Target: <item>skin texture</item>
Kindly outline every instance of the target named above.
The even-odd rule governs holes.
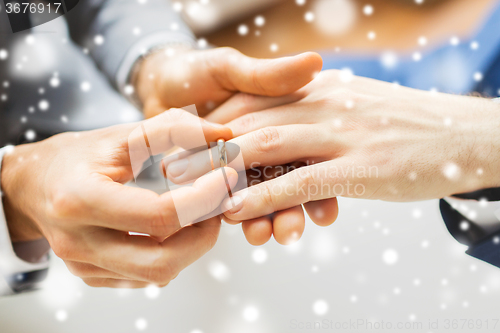
[[[181,228],[177,211],[170,192],[159,195],[149,190],[122,185],[134,178],[129,154],[140,140],[145,140],[141,128],[145,129],[153,154],[167,150],[174,145],[184,147],[192,144],[185,134],[200,124],[200,119],[184,110],[172,109],[154,118],[140,123],[123,125],[87,132],[61,134],[37,143],[18,146],[10,153],[5,156],[1,174],[4,206],[10,233],[14,242],[46,237],[56,255],[64,260],[69,270],[91,286],[108,287],[143,287],[149,284],[166,285],[182,270],[212,248],[218,237],[221,218],[217,216],[204,221]],[[192,187],[184,188],[173,191],[179,200],[190,201],[197,209],[190,209],[190,217],[194,220],[210,212],[220,204],[227,192],[222,173],[220,169],[197,180]],[[202,131],[209,142],[219,138],[230,139],[232,134],[229,128],[201,120]],[[237,183],[237,175],[233,169],[226,168],[226,174],[231,187]],[[129,231],[151,235],[151,237],[129,235]],[[135,157],[147,159],[148,155],[142,157],[135,151]]]
[[[274,179],[262,182],[234,196],[241,194],[241,203],[233,210],[225,213],[225,220],[254,221],[264,216],[302,204],[315,203],[341,196],[392,201],[414,201],[445,197],[453,194],[500,186],[499,174],[500,164],[500,106],[486,99],[420,91],[374,80],[349,76],[345,72],[332,70],[320,73],[312,83],[287,98],[297,100],[291,104],[278,106],[271,99],[255,97],[261,108],[268,101],[271,108],[257,112],[249,112],[228,123],[236,138],[231,140],[241,148],[246,165],[273,166],[299,161],[309,165],[294,170]],[[237,95],[213,113],[221,112],[242,115],[239,98]],[[260,235],[247,235],[259,230],[245,227],[247,238],[260,239]],[[281,234],[277,224],[273,228],[275,234]],[[321,212],[315,216],[320,220],[325,215]]]

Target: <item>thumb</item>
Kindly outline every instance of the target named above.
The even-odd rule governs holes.
[[[266,96],[280,96],[292,93],[304,86],[312,80],[316,74],[320,72],[322,67],[322,59],[319,54],[312,52],[303,53],[295,56],[272,59],[258,59],[249,57],[231,48],[219,48],[214,50],[210,53],[213,75],[218,80],[222,87],[228,90]]]

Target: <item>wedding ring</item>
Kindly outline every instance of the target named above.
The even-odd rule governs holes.
[[[224,167],[227,166],[227,153],[226,149],[225,140],[223,139],[218,139],[217,141],[217,145],[219,156],[219,165],[220,167]]]
[[[227,176],[224,169],[227,165],[227,153],[226,149],[225,140],[223,139],[218,139],[217,141],[217,145],[219,157],[219,165],[222,171],[222,172],[226,186],[228,193],[229,197],[232,198],[232,193],[230,185],[229,185]],[[233,202],[233,207],[235,206]]]

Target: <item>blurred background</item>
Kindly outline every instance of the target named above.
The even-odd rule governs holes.
[[[0,332],[115,332],[244,333],[332,331],[339,332],[395,331],[422,332],[500,332],[500,270],[466,255],[465,248],[450,236],[441,218],[437,201],[399,204],[339,198],[340,216],[333,226],[321,228],[308,221],[302,240],[292,246],[280,246],[273,240],[261,247],[253,247],[246,242],[239,226],[223,225],[219,242],[205,257],[185,270],[166,288],[151,287],[145,290],[122,290],[92,289],[68,272],[62,261],[52,255],[52,265],[44,289],[34,292],[0,299]],[[304,51],[317,51],[324,57],[325,69],[338,68],[347,72],[423,89],[465,94],[474,92],[489,96],[500,96],[500,86],[496,60],[500,52],[500,2],[495,0],[186,0],[171,3],[197,35],[199,47],[231,46],[250,56],[267,57],[285,56]],[[81,130],[140,119],[141,114],[114,92],[107,81],[93,68],[85,50],[70,44],[63,17],[36,28],[10,49],[0,49],[0,62],[10,61],[0,79],[0,102],[7,120],[11,94],[23,94],[25,115],[18,115],[7,129],[0,123],[6,142],[33,141],[62,130]],[[80,54],[83,66],[76,68],[50,57],[62,46],[67,54]],[[9,90],[14,80],[28,80],[33,88],[20,92]],[[111,111],[96,124],[95,112],[104,106]],[[57,31],[50,34],[36,33],[45,30]],[[21,68],[30,68],[28,76]],[[62,93],[68,98],[56,99]]]

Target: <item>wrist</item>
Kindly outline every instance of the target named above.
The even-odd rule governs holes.
[[[494,116],[493,114],[492,131],[492,151],[494,155],[494,160],[492,164],[491,169],[494,173],[493,177],[492,187],[500,187],[500,98],[492,101],[493,107],[492,105]]]
[[[39,239],[43,237],[42,233],[38,229],[33,221],[29,216],[26,209],[29,199],[33,197],[34,193],[28,196],[23,196],[21,190],[25,188],[25,184],[26,172],[24,171],[28,162],[25,157],[29,145],[17,146],[12,152],[5,154],[0,173],[0,182],[2,189],[2,201],[6,220],[10,236],[12,242],[21,242]]]
[[[161,87],[164,80],[162,73],[169,72],[172,76],[173,72],[165,69],[171,62],[172,64],[174,58],[191,50],[191,48],[183,45],[176,45],[174,46],[159,48],[151,52],[141,61],[137,63],[134,73],[131,77],[131,82],[137,95],[139,102],[144,106],[144,110],[147,110],[147,104],[152,103],[165,106],[165,108],[170,108],[169,104],[165,94],[161,93]]]
[[[149,96],[154,95],[156,84],[156,77],[158,74],[157,70],[161,63],[161,59],[163,58],[162,51],[158,49],[157,51],[147,56],[141,61],[136,65],[135,73],[132,75],[131,82],[133,86],[139,100],[144,106]]]
[[[500,104],[494,102],[488,99],[471,98],[471,107],[467,111],[470,117],[464,125],[469,127],[474,135],[469,139],[470,145],[467,147],[470,152],[470,159],[466,160],[468,167],[468,172],[474,180],[470,183],[474,188],[471,190],[476,190],[495,187],[500,187]],[[467,159],[467,153],[463,156]]]

